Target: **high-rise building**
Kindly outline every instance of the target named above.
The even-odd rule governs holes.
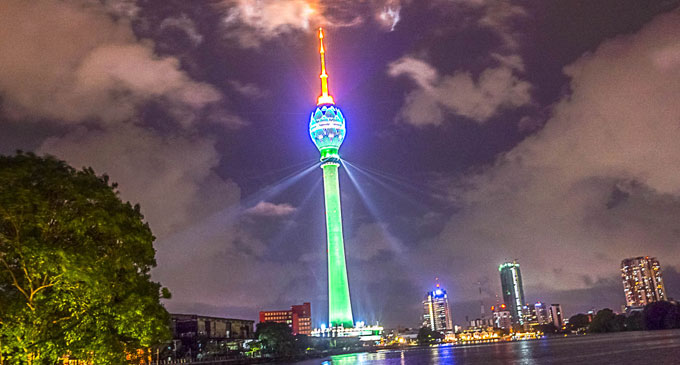
[[[320,153],[321,166],[323,174],[327,236],[328,283],[329,326],[349,328],[354,327],[348,280],[343,234],[338,173],[341,160],[339,153],[339,149],[345,138],[346,132],[345,119],[339,107],[335,105],[333,97],[329,94],[328,83],[328,76],[326,72],[324,38],[323,30],[319,28],[319,35],[321,71],[320,75],[321,85],[321,94],[317,100],[317,106],[311,115],[309,125],[310,136]]]
[[[664,301],[667,299],[659,261],[654,257],[646,257],[625,258],[621,264],[622,278],[627,307],[641,307],[653,302]]]
[[[287,323],[291,328],[293,334],[301,334],[310,335],[312,330],[311,325],[311,307],[310,303],[306,302],[301,305],[293,305],[290,310],[266,311],[261,311],[259,314],[259,321],[262,323],[266,322]]]
[[[504,302],[511,314],[513,323],[523,324],[524,322],[523,314],[524,296],[521,273],[519,264],[516,260],[511,262],[506,262],[499,266],[499,269]]]
[[[536,317],[536,322],[539,324],[546,324],[551,322],[552,320],[549,307],[544,303],[542,302],[537,302],[534,304],[534,308]]]
[[[512,316],[508,308],[504,303],[499,306],[492,306],[491,309],[493,317],[493,327],[503,329],[508,329],[512,328]]]
[[[523,305],[524,324],[532,326],[537,325],[546,324],[552,322],[552,318],[550,314],[550,310],[548,306],[544,303],[540,302],[536,302],[535,304],[528,304],[524,306]]]
[[[423,326],[431,329],[435,331],[440,331],[453,330],[452,320],[448,301],[447,292],[437,284],[435,290],[428,292],[423,303],[424,312],[423,313]]]
[[[523,318],[523,322],[525,326],[528,325],[533,325],[537,324],[537,320],[536,309],[534,304],[527,304],[523,306],[523,312],[522,310]]]
[[[556,328],[560,329],[562,328],[564,324],[564,320],[561,305],[559,304],[551,304],[550,307],[550,313],[552,321]]]

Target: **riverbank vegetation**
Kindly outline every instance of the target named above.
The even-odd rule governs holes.
[[[624,314],[616,314],[611,309],[607,308],[600,310],[593,316],[591,321],[589,316],[583,313],[572,316],[569,320],[569,329],[573,332],[604,333],[629,331],[675,329],[680,328],[680,304],[675,302],[663,301],[648,304],[643,309],[631,311],[628,315]]]

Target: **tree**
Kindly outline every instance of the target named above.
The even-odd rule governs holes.
[[[587,329],[590,323],[590,321],[588,315],[581,313],[574,315],[569,319],[569,329],[573,331],[576,331],[583,330]]]
[[[263,323],[258,323],[255,335],[262,345],[262,352],[277,357],[290,356],[293,354],[295,343],[295,339],[289,326],[284,323],[265,322]]]
[[[590,324],[588,330],[595,333],[602,332],[602,333],[609,332],[618,332],[623,330],[624,326],[625,316],[621,315],[616,315],[610,308],[606,308],[597,312],[597,313]]]
[[[299,354],[303,354],[314,347],[314,344],[311,338],[307,335],[302,334],[298,334],[294,336],[294,340],[295,352]]]
[[[536,330],[544,333],[545,334],[553,334],[558,332],[560,330],[552,323],[545,323],[547,324],[542,324],[535,326]]]
[[[133,356],[169,337],[169,315],[160,302],[161,293],[168,298],[168,291],[150,280],[150,269],[155,266],[153,242],[154,238],[137,205],[133,206],[120,200],[115,184],[109,184],[107,176],[98,176],[89,168],[79,171],[54,158],[21,153],[12,157],[0,156],[0,352],[9,363],[55,363],[58,358],[67,355],[99,364],[124,363],[126,355]]]
[[[417,336],[417,340],[419,344],[424,345],[435,343],[439,341],[445,337],[439,332],[433,330],[429,327],[425,326],[419,329],[419,331]]]
[[[675,304],[665,301],[659,301],[661,302],[656,302],[646,305],[643,311],[643,320],[645,329],[650,330],[658,330],[665,329],[680,328],[680,308]]]
[[[634,311],[626,318],[625,322],[625,326],[627,331],[638,331],[643,330],[644,326],[642,313],[639,311]]]

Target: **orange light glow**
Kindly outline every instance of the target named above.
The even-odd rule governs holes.
[[[332,96],[329,95],[328,86],[328,75],[326,72],[325,57],[324,36],[323,29],[319,27],[319,33],[320,49],[319,49],[321,64],[321,72],[320,76],[321,82],[321,90],[322,92],[317,101],[317,105],[328,104],[334,104],[334,100]]]

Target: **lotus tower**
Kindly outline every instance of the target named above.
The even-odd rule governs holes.
[[[328,280],[329,326],[349,328],[354,326],[350,297],[344,245],[340,194],[338,177],[340,162],[339,149],[346,136],[346,125],[344,117],[339,107],[335,105],[333,97],[329,94],[328,81],[325,60],[324,35],[323,29],[319,28],[319,48],[321,67],[320,79],[321,83],[321,94],[317,100],[317,105],[310,118],[309,127],[310,136],[320,153],[321,166],[323,174],[327,239]]]

